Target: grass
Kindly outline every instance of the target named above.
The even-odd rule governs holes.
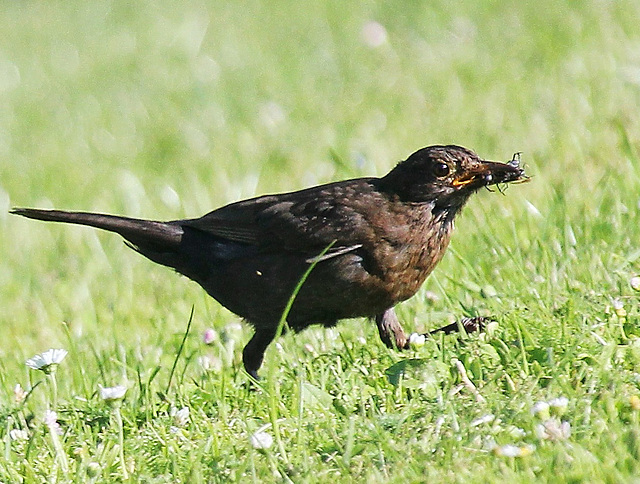
[[[0,12],[3,35],[0,56],[0,322],[0,481],[285,482],[625,482],[640,474],[639,294],[628,283],[640,270],[640,32],[640,7],[633,1],[457,3],[325,2],[305,6],[287,1],[231,3],[98,2],[10,2]],[[480,192],[460,216],[451,249],[421,291],[397,310],[407,330],[426,330],[465,314],[494,314],[499,324],[485,335],[440,337],[405,355],[385,349],[372,325],[362,319],[282,337],[267,352],[261,389],[252,391],[241,368],[240,353],[251,332],[192,283],[135,255],[117,237],[84,228],[53,226],[8,216],[10,205],[101,211],[164,219],[197,216],[223,204],[260,193],[283,191],[352,176],[382,174],[417,148],[434,143],[460,143],[488,158],[507,160],[520,150],[533,182],[510,188],[504,195]],[[24,360],[51,347],[70,351],[55,372],[57,419],[45,421],[45,411],[53,405],[52,378],[24,366]],[[129,389],[117,412],[101,398],[99,388],[120,385]],[[535,403],[566,396],[567,406],[549,417],[532,413]],[[386,42],[365,41],[363,30],[370,20],[385,26]],[[257,450],[250,442],[253,434],[271,436],[273,446]],[[216,341],[205,346],[200,335],[211,327]],[[538,427],[544,422],[559,429],[553,438]],[[29,392],[27,399],[14,395],[16,383]],[[459,361],[477,392],[462,377]],[[193,307],[191,330],[183,341]]]

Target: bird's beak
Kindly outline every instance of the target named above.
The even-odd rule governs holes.
[[[528,181],[529,178],[525,175],[524,170],[520,167],[519,158],[514,158],[511,162],[504,163],[489,161],[482,161],[464,172],[452,181],[452,185],[457,188],[461,188],[465,187],[476,188],[502,183],[519,182]]]

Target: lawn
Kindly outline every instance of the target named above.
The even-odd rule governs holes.
[[[629,482],[640,474],[640,291],[633,288],[640,270],[640,8],[637,0],[565,2],[287,2],[49,1],[5,2],[0,12],[0,232],[0,482]],[[259,387],[250,385],[241,365],[241,350],[252,330],[188,280],[133,253],[117,236],[92,229],[40,223],[7,214],[11,206],[90,210],[165,220],[196,216],[242,198],[358,176],[382,175],[419,147],[450,142],[471,148],[487,159],[508,160],[519,151],[532,182],[500,192],[477,194],[459,217],[450,250],[417,295],[397,308],[407,330],[423,332],[465,315],[488,315],[497,319],[485,334],[438,337],[402,354],[380,344],[375,325],[361,319],[284,336],[268,349]],[[30,369],[24,361],[53,347],[69,352],[53,373]],[[113,386],[127,389],[123,399],[108,392]]]

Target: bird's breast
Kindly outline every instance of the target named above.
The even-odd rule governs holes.
[[[377,244],[376,265],[384,269],[380,271],[381,280],[386,292],[397,302],[408,299],[416,293],[425,280],[442,258],[448,246],[453,225],[449,218],[427,211],[420,217],[406,221],[395,226],[395,237],[387,234],[382,244]]]

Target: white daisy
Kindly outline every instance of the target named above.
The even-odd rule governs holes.
[[[107,402],[113,402],[118,401],[123,399],[127,391],[127,387],[119,385],[114,387],[100,387],[101,398]]]
[[[569,400],[565,397],[558,397],[548,401],[549,406],[552,414],[560,416],[564,414],[568,406]]]
[[[62,434],[62,430],[60,425],[57,421],[57,412],[53,411],[54,410],[47,409],[44,414],[43,420],[45,424],[50,430],[53,433],[60,435]]]
[[[36,355],[25,362],[27,366],[35,370],[40,370],[47,374],[52,373],[60,362],[67,356],[68,352],[63,349],[48,349],[46,352]]]
[[[416,350],[421,347],[424,346],[426,340],[426,336],[424,334],[412,333],[409,338],[409,344],[412,350]]]
[[[178,427],[183,427],[187,425],[189,421],[190,412],[189,407],[184,406],[180,409],[173,407],[171,409],[170,414],[173,418],[174,425]]]
[[[491,414],[487,414],[474,420],[470,423],[470,426],[473,427],[479,426],[484,424],[493,422],[495,419],[495,415]]]
[[[571,427],[569,422],[560,420],[556,418],[551,418],[537,425],[534,430],[537,438],[542,440],[559,441],[568,439],[571,434]]]
[[[268,449],[273,445],[273,437],[269,434],[263,430],[260,430],[255,433],[251,435],[250,440],[251,446],[255,449],[261,450]]]
[[[531,410],[532,414],[543,420],[548,419],[550,415],[549,411],[550,407],[548,403],[543,401],[539,401],[533,406]]]
[[[494,448],[494,453],[499,456],[505,457],[518,458],[525,457],[532,454],[535,450],[535,447],[531,445],[516,446],[511,444],[500,446]]]

